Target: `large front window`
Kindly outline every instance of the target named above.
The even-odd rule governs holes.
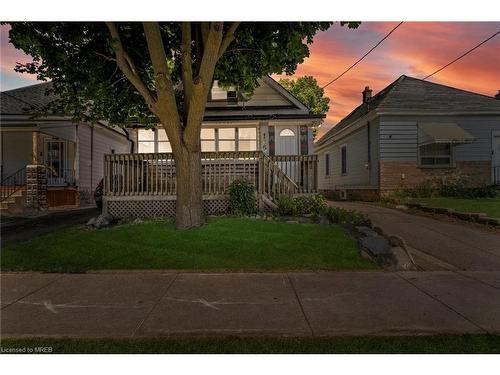
[[[213,128],[203,127],[200,134],[201,142],[201,148],[202,152],[216,152],[239,151],[257,151],[257,127],[243,127],[239,128],[233,127],[225,127]],[[163,129],[138,129],[138,153],[172,152],[171,146],[167,136]]]
[[[448,143],[435,143],[431,144],[420,146],[419,150],[420,166],[425,167],[449,167],[453,165],[452,150],[452,145]]]

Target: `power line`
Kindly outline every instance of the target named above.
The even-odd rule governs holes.
[[[449,63],[445,65],[439,69],[423,78],[423,80],[425,80],[430,77],[436,74],[446,68],[475,50],[476,49],[493,38],[497,35],[500,34],[500,30],[494,34],[477,45],[463,54],[458,57]]]
[[[359,59],[347,69],[342,73],[328,83],[322,87],[323,89],[339,79],[358,64],[360,62],[374,50],[386,39],[399,27],[403,24],[403,21],[397,25],[375,45],[366,53]]]

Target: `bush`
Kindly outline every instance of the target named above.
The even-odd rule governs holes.
[[[341,208],[335,207],[328,207],[325,212],[326,215],[330,222],[337,224],[344,224],[356,226],[371,226],[370,219],[362,213],[357,211],[346,210]]]
[[[252,183],[245,180],[236,180],[231,183],[229,188],[230,202],[230,210],[233,214],[238,215],[246,215],[255,213],[257,209],[256,191],[255,187]]]
[[[278,213],[282,216],[292,216],[312,214],[313,215],[318,215],[323,212],[327,208],[326,199],[322,195],[316,195],[312,196],[299,196],[294,198],[287,196],[283,196],[278,199]]]
[[[391,194],[390,198],[396,201],[400,201],[405,198],[424,198],[441,197],[464,198],[490,198],[498,196],[498,191],[495,187],[486,185],[478,186],[474,186],[473,180],[468,176],[458,171],[447,175],[427,180],[411,188],[400,188]]]

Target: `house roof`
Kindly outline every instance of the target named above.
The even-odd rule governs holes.
[[[362,103],[325,134],[317,143],[318,146],[323,144],[352,123],[369,113],[384,114],[441,114],[500,114],[500,100],[484,95],[403,75],[372,97],[368,103]]]
[[[52,87],[52,83],[49,82],[45,83],[40,83],[16,89],[0,92],[0,114],[5,115],[25,115],[30,114],[34,110],[43,108],[45,106],[55,99],[55,96],[51,94],[47,95],[46,91]]]
[[[278,119],[322,119],[325,115],[312,114],[306,106],[276,81],[270,77],[263,77],[260,81],[260,85],[256,90],[255,97],[250,98],[249,103],[239,103],[235,105],[220,105],[214,106],[211,102],[207,107],[203,121],[224,121]],[[7,91],[0,92],[0,115],[30,115],[34,110],[43,108],[57,97],[52,94],[46,95],[46,91],[52,87],[52,83],[48,82]]]

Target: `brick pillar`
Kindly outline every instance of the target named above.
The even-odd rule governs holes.
[[[45,166],[41,165],[26,165],[26,208],[30,209],[39,210],[44,210],[48,208],[47,199],[47,171]]]

